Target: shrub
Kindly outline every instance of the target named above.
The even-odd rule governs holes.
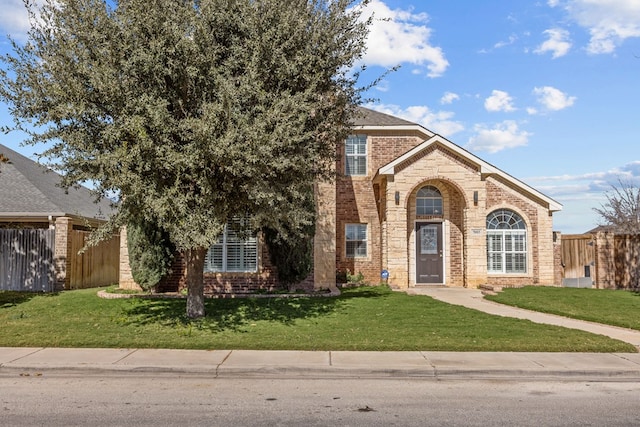
[[[171,243],[166,232],[156,224],[148,221],[139,221],[141,222],[127,224],[127,243],[129,254],[129,260],[133,277],[136,283],[141,286],[144,290],[152,290],[169,272],[175,249]]]

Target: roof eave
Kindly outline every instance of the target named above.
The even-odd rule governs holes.
[[[400,131],[417,132],[425,135],[429,138],[436,135],[430,131],[422,126],[417,124],[413,125],[355,125],[351,128],[355,130],[380,131],[386,131],[391,130],[396,131]]]
[[[496,175],[506,180],[515,184],[524,191],[538,199],[546,204],[550,212],[554,212],[561,211],[563,207],[560,203],[538,191],[522,181],[506,173],[476,156],[472,153],[453,143],[440,135],[434,134],[433,136],[387,165],[381,167],[378,171],[379,175],[395,175],[395,166],[405,161],[434,143],[440,143],[457,154],[477,165],[483,178],[490,175]]]

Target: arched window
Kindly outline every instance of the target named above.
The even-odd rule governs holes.
[[[416,205],[416,215],[443,216],[443,201],[441,193],[436,187],[428,185],[420,189],[417,194]]]
[[[526,226],[522,218],[513,211],[505,209],[500,209],[489,214],[487,218],[487,264],[488,272],[496,274],[521,273],[527,273],[527,243]]]

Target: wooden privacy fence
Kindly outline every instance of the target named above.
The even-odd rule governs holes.
[[[590,234],[583,234],[579,235],[563,235],[561,242],[561,260],[563,268],[563,278],[562,282],[563,286],[574,287],[591,287],[593,283],[592,275],[595,274],[595,248],[593,236]]]
[[[572,235],[563,235],[561,242],[563,276],[562,285],[567,286],[589,287],[593,284],[598,288],[640,289],[640,235],[616,234],[612,232],[599,232],[594,234]]]
[[[79,253],[85,245],[90,233],[85,231],[81,231],[73,230],[70,235],[71,239],[70,264],[68,273],[69,277],[69,289],[79,289],[111,285],[118,282],[119,277],[119,262],[120,240],[120,236],[114,236],[111,240],[100,242],[97,246],[89,247],[83,252]]]
[[[52,292],[55,287],[55,269],[54,260],[55,230],[49,229],[0,229],[0,290]]]

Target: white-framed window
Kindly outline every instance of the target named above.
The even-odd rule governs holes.
[[[416,201],[416,215],[443,216],[443,199],[441,193],[436,187],[428,185],[428,186],[423,187],[418,191]]]
[[[346,224],[345,228],[346,244],[346,258],[362,258],[367,257],[367,224]]]
[[[367,175],[367,135],[351,135],[346,139],[345,148],[346,169],[345,171],[346,175]]]
[[[487,267],[489,273],[498,274],[522,274],[527,272],[527,240],[526,225],[521,217],[513,211],[506,209],[500,209],[489,214],[487,218]]]
[[[204,272],[257,272],[258,264],[258,240],[256,234],[244,230],[245,220],[241,219],[230,220],[226,225],[223,232],[215,243],[211,247],[206,254]]]

